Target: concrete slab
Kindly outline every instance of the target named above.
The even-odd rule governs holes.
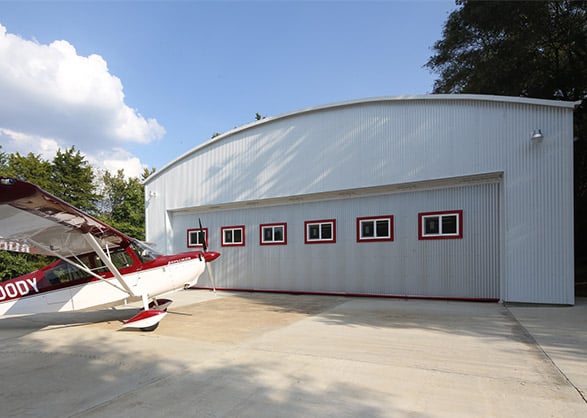
[[[171,416],[184,417],[305,417],[309,416],[364,417],[413,417],[497,416],[570,417],[587,416],[587,404],[581,396],[585,368],[584,327],[575,315],[584,313],[582,306],[561,309],[559,321],[576,323],[572,331],[556,321],[557,315],[542,313],[544,308],[505,307],[498,304],[241,293],[191,291],[174,294],[175,303],[158,329],[152,333],[119,330],[121,321],[133,315],[133,308],[90,313],[0,319],[0,417],[117,417]],[[578,331],[579,339],[557,338],[566,332]],[[562,329],[559,335],[550,328]]]
[[[583,398],[587,399],[587,298],[577,298],[575,306],[571,307],[550,306],[513,305],[507,308],[527,331],[549,358],[561,371],[569,381],[581,394]]]

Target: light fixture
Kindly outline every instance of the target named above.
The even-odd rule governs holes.
[[[544,136],[541,130],[542,129],[535,129],[532,133],[531,137],[529,138],[533,141],[538,142],[542,140],[543,140]]]
[[[149,196],[151,198],[155,198],[157,195],[158,194],[154,191],[150,191]]]

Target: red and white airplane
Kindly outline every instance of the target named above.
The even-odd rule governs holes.
[[[172,300],[156,298],[160,295],[192,286],[204,271],[208,263],[219,257],[219,253],[206,250],[186,252],[174,255],[162,255],[141,242],[128,236],[28,182],[0,177],[0,250],[16,251],[54,256],[57,260],[40,270],[0,283],[0,315],[14,315],[85,310],[92,308],[118,305],[122,303],[141,300],[144,309],[124,323],[123,327],[153,330],[166,314],[166,309]]]

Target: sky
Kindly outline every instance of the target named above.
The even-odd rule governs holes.
[[[434,42],[441,39],[443,26],[450,12],[456,9],[454,1],[435,0],[387,1],[148,1],[144,0],[108,1],[0,1],[0,144],[4,153],[36,154],[51,161],[57,150],[75,146],[96,168],[114,171],[124,168],[126,176],[139,176],[145,168],[159,169],[213,136],[253,122],[257,113],[270,117],[318,106],[374,97],[431,94],[436,75],[423,67],[431,55]]]

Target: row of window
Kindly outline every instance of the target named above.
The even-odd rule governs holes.
[[[462,223],[463,210],[418,213],[418,240],[451,239],[459,239],[463,238]],[[356,219],[356,238],[358,242],[394,241],[394,215],[388,215],[384,216],[362,217]],[[328,219],[326,220],[314,220],[304,222],[304,244],[325,243],[336,243],[336,219]],[[259,225],[259,239],[260,245],[287,245],[287,223],[273,223]],[[221,227],[221,243],[222,247],[233,246],[245,246],[245,225]],[[208,228],[196,228],[187,230],[187,243],[189,248],[195,248],[202,247],[204,242],[208,243]]]

